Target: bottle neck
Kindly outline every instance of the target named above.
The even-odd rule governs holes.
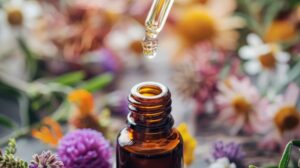
[[[171,113],[171,106],[172,102],[171,99],[171,95],[167,87],[159,83],[151,82],[144,82],[137,85],[132,88],[131,93],[128,98],[129,102],[129,113],[127,117],[127,121],[129,125],[129,127],[142,133],[153,134],[164,134],[170,131],[173,126],[174,122],[173,118],[170,113]]]

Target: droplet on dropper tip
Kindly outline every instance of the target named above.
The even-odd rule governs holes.
[[[156,57],[157,53],[155,50],[150,50],[152,51],[148,50],[144,50],[143,53],[144,56],[149,59],[152,59]]]
[[[155,55],[147,55],[146,57],[149,59],[153,59],[157,56]]]
[[[155,38],[147,38],[147,37],[143,40],[142,44],[143,50],[143,55],[149,59],[151,59],[155,58],[156,54],[157,54],[158,46],[158,40]]]

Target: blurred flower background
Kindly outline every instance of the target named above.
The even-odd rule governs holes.
[[[251,163],[261,166],[265,163],[276,164],[286,143],[291,140],[300,138],[300,108],[299,104],[300,70],[300,2],[296,0],[176,0],[163,30],[159,36],[159,49],[157,57],[150,60],[143,57],[143,49],[141,43],[145,33],[144,23],[152,1],[145,0],[0,0],[0,148],[4,147],[9,142],[7,149],[16,150],[12,138],[16,138],[19,144],[18,151],[0,152],[0,159],[9,156],[11,163],[26,166],[25,160],[32,168],[42,165],[41,161],[54,163],[59,167],[72,167],[73,161],[66,150],[69,141],[75,136],[79,137],[75,143],[83,143],[85,136],[95,139],[98,143],[85,145],[79,152],[88,152],[93,148],[97,148],[95,164],[101,163],[103,168],[109,167],[115,163],[113,151],[118,131],[125,126],[127,112],[127,95],[134,84],[144,81],[156,81],[167,85],[171,91],[174,104],[172,113],[185,144],[185,164],[189,167],[245,167]],[[291,162],[296,163],[300,155],[296,153]],[[84,163],[94,159],[92,154]],[[58,155],[48,152],[50,148]]]

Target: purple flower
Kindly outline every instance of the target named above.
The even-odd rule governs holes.
[[[121,116],[127,116],[128,112],[129,112],[128,107],[128,101],[126,95],[118,91],[117,91],[110,94],[106,97],[107,99],[107,107],[110,109],[112,113]]]
[[[54,154],[49,151],[45,151],[47,152],[42,152],[42,154],[38,155],[37,154],[33,155],[33,159],[30,164],[29,167],[30,168],[60,168],[64,168],[64,166],[63,162],[58,159],[57,155]]]
[[[115,74],[115,73],[119,72],[122,66],[121,67],[121,63],[119,59],[115,54],[114,52],[107,48],[102,48],[88,53],[83,57],[82,58],[82,63],[84,63],[84,67],[90,75],[96,75],[100,74],[104,72],[110,72]]]
[[[226,157],[227,158],[229,159],[231,163],[236,163],[234,164],[240,165],[245,156],[245,154],[242,149],[240,145],[241,144],[239,144],[232,142],[226,144],[222,141],[218,141],[213,144],[213,151],[212,153],[213,157],[215,160]]]
[[[71,132],[61,139],[58,149],[58,154],[65,166],[65,168],[111,168],[110,160],[112,152],[109,142],[105,139],[101,133],[94,130],[88,129],[82,129]]]

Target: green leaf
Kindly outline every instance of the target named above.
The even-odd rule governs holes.
[[[20,113],[21,125],[24,126],[28,126],[30,124],[29,115],[30,115],[29,112],[29,100],[27,96],[23,93],[21,92],[19,97],[18,98],[19,109]]]
[[[289,6],[294,7],[298,6],[300,3],[300,1],[298,0],[289,0],[288,2]]]
[[[5,126],[3,127],[11,128],[15,127],[15,125],[13,121],[7,117],[5,116],[0,114],[0,125]]]
[[[113,81],[113,75],[110,73],[105,73],[96,77],[81,83],[78,87],[79,88],[85,89],[91,92],[94,92],[103,88],[109,84]]]
[[[278,167],[279,168],[287,168],[289,164],[291,153],[293,145],[294,146],[300,147],[300,141],[298,140],[293,140],[295,141],[290,141],[286,146],[285,150],[284,151]]]
[[[66,121],[68,120],[66,119],[68,119],[72,108],[69,102],[65,100],[65,101],[61,103],[61,104],[57,109],[51,116],[54,120],[63,122]]]
[[[278,166],[265,166],[262,168],[278,168]],[[257,166],[251,165],[250,164],[249,168],[259,168]]]
[[[51,80],[53,81],[53,82],[62,84],[63,85],[72,85],[82,81],[83,80],[85,76],[84,72],[80,71],[75,71],[77,72],[73,72],[62,75],[57,77]]]
[[[279,164],[279,168],[287,168],[289,163],[291,152],[293,145],[291,141],[286,145],[286,147],[283,154]]]
[[[276,3],[272,2],[271,3],[273,4],[269,4],[266,10],[264,17],[264,28],[268,28],[275,18],[280,11],[282,9],[284,5],[284,1],[277,1]]]
[[[278,82],[274,87],[270,88],[270,89],[267,94],[267,96],[269,99],[273,99],[277,94],[278,93],[284,89],[284,87],[288,85],[290,83],[298,79],[296,78],[299,78],[300,74],[300,70],[299,72],[300,66],[300,61],[298,61],[287,74],[287,79],[284,81]]]
[[[249,29],[254,32],[260,36],[264,35],[263,34],[263,33],[260,23],[253,17],[244,13],[237,13],[237,15],[244,18]]]
[[[26,66],[29,73],[29,78],[30,80],[34,79],[35,76],[37,72],[37,66],[38,68],[36,56],[29,48],[23,38],[19,37],[21,38],[18,38],[18,43],[20,48],[26,57]]]
[[[230,67],[231,69],[230,64],[228,64],[225,66],[224,67],[221,71],[219,75],[219,78],[223,80],[229,75],[230,69]]]

